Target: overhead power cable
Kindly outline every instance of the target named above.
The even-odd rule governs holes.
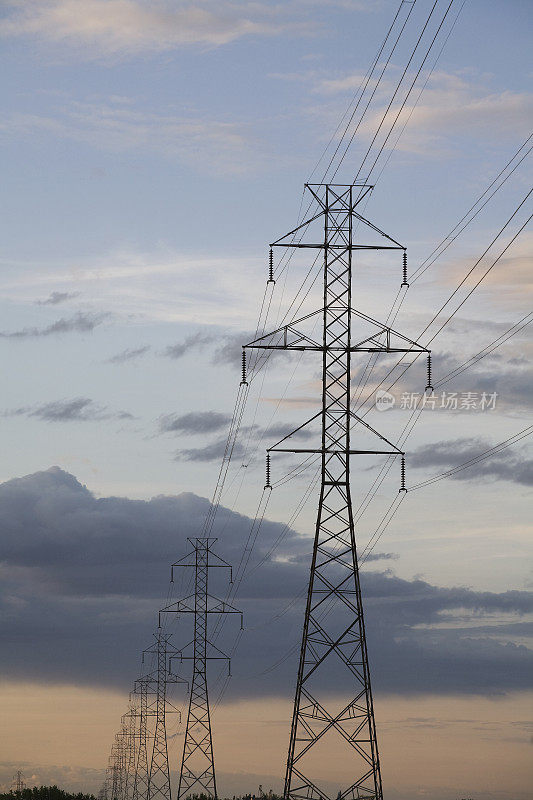
[[[506,331],[486,346],[480,351],[472,356],[466,361],[459,365],[448,373],[435,383],[435,388],[440,387],[456,377],[467,369],[476,364],[495,350],[504,344],[510,339],[516,335],[533,322],[533,312],[529,312]]]
[[[416,4],[416,0],[410,6],[409,10],[398,35],[391,49],[364,109],[357,123],[353,129],[348,142],[341,156],[337,165],[330,178],[330,182],[334,180],[358,132],[366,114],[374,98],[403,34]],[[348,132],[353,121],[363,94],[362,94],[355,108],[345,129],[342,137],[327,167],[322,180],[324,182],[344,139]],[[389,37],[400,10],[399,8],[386,38]],[[365,91],[372,76],[372,72],[365,85]],[[382,51],[380,51],[378,58],[373,66],[377,66],[378,61]]]
[[[408,491],[411,492],[427,486],[449,477],[453,477],[455,474],[471,467],[478,463],[494,456],[498,454],[507,448],[512,446],[523,439],[533,434],[533,424],[514,435],[483,452],[460,464],[444,472],[431,477],[419,483],[409,487]]]
[[[477,199],[459,221],[409,277],[409,281],[411,285],[419,279],[451,245],[458,237],[478,215],[510,177],[523,162],[531,152],[533,145],[529,148],[482,204],[482,201],[521,152],[533,138],[532,133],[525,141],[484,191]],[[466,223],[461,227],[462,222]]]
[[[310,181],[333,142],[342,125],[352,109],[348,121],[326,168],[323,175],[321,182],[324,182],[328,172],[337,155],[358,110],[361,101],[377,66],[397,21],[401,11],[405,5],[404,0],[401,0],[392,22],[384,39],[373,61],[364,78],[361,82],[350,104],[343,115],[317,163],[311,173],[308,180]],[[415,3],[413,2],[410,6],[409,12],[400,33],[388,57],[385,68],[389,63],[398,41],[413,10]],[[384,69],[376,82],[376,90],[382,77],[385,70]],[[353,141],[354,132],[349,142]]]
[[[389,112],[412,62],[421,43],[424,35],[438,4],[439,0],[435,0],[424,25],[396,87],[367,150],[356,175],[353,182],[355,184],[362,172],[365,163],[387,118]],[[434,44],[444,22],[455,0],[451,0],[446,11],[425,55],[415,77],[389,132],[386,137],[384,142],[379,150],[378,157],[382,151],[402,110],[430,52]],[[375,161],[369,173],[369,175],[375,165]]]
[[[435,314],[418,337],[417,341],[421,340],[424,335],[464,284],[511,222],[532,193],[532,188],[513,212],[504,225],[492,240],[481,256],[476,261],[471,269],[466,274],[445,302]],[[462,301],[439,328],[434,335],[425,342],[426,348],[446,326],[478,287],[511,246],[533,217],[530,216],[478,280]],[[420,354],[415,354],[412,362],[407,365],[388,388],[388,392],[396,384],[418,358]],[[373,390],[376,391],[383,386],[402,361],[400,360],[385,376]],[[358,407],[360,411],[369,401],[368,396]],[[369,412],[369,408],[363,415],[364,418]]]
[[[471,296],[478,287],[515,241],[531,220],[533,217],[533,213],[523,224],[494,261],[481,276],[452,313],[428,341],[429,345],[450,321]],[[467,274],[459,286],[437,313],[437,317],[458,290],[466,281],[475,268],[480,263],[480,259]],[[496,238],[499,237],[507,225],[514,217],[518,211],[533,191],[533,188],[524,199],[517,209]],[[481,258],[489,251],[487,249]]]

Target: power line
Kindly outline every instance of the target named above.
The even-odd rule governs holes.
[[[367,150],[355,177],[353,183],[357,181],[367,159],[383,125],[404,79],[419,47],[423,38],[425,32],[430,22],[439,0],[435,0],[410,56],[384,113]],[[451,0],[445,15],[447,14],[454,0]],[[435,36],[430,46],[431,48],[435,40]],[[429,49],[423,62],[424,63],[429,51]]]
[[[460,464],[444,472],[431,477],[413,486],[409,487],[408,492],[417,490],[449,477],[452,477],[457,473],[469,468],[480,462],[490,458],[527,437],[533,434],[533,424],[514,435],[483,452]]]
[[[528,198],[533,190],[531,190],[515,209],[512,214],[481,255],[477,260],[474,265],[466,274],[445,302],[435,314],[418,337],[420,340],[437,319],[439,315],[457,293],[491,248],[502,234]],[[436,337],[451,320],[494,267],[517,238],[532,218],[530,216],[496,258],[467,295],[432,337],[426,342],[426,346],[432,343]],[[414,353],[413,361],[409,363],[388,387],[389,392],[418,358],[420,354]],[[375,388],[375,392],[383,385],[401,363],[401,360],[390,370]],[[358,406],[359,411],[368,401],[368,397]],[[369,413],[370,409],[363,414],[363,418]]]
[[[523,162],[531,152],[533,146],[531,146],[508,174],[488,197],[479,207],[471,217],[470,216],[476,207],[487,194],[516,158],[533,137],[533,134],[530,135],[484,191],[477,199],[459,221],[426,258],[409,278],[411,284],[415,283],[435,262],[445,252],[464,230],[465,230]],[[466,219],[467,221],[463,227],[459,227]]]

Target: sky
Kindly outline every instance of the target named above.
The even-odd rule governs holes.
[[[307,209],[304,182],[319,183],[398,6],[393,0],[288,0],[284,3],[213,0],[5,0],[0,5],[3,107],[0,124],[3,161],[0,348],[3,362],[0,589],[2,654],[0,783],[7,787],[19,767],[28,780],[96,792],[131,688],[169,595],[169,565],[188,552],[187,538],[200,534],[213,495],[239,388],[241,345],[253,338],[267,281],[268,244],[296,226]],[[370,504],[364,501],[384,461],[354,457],[352,479],[368,636],[386,798],[526,800],[531,797],[533,594],[530,523],[533,454],[527,436],[477,462],[479,455],[531,426],[531,237],[531,142],[531,4],[523,0],[457,0],[373,173],[363,215],[407,247],[410,285],[394,314],[394,330],[433,349],[434,408],[428,403],[405,443],[408,491],[390,520],[386,512],[398,498],[399,464],[391,465]],[[273,455],[269,505],[233,602],[246,617],[225,694],[223,673],[213,667],[214,731],[220,790],[228,794],[281,785],[317,501],[316,464]],[[313,357],[276,354],[252,381],[213,531],[220,555],[238,567],[262,497],[265,448],[316,413],[320,399],[319,363]],[[425,365],[418,360],[403,376],[386,355],[367,372],[361,355],[352,367],[357,413],[390,440],[397,442],[426,383]],[[364,115],[334,179],[341,184],[368,177],[366,154],[432,4],[417,0],[402,38]],[[354,269],[353,306],[376,320],[387,320],[401,281],[401,254],[358,255]],[[312,261],[305,251],[279,263],[264,330],[274,330],[291,308]],[[183,729],[176,716],[168,722],[174,774]],[[320,288],[308,283],[299,315],[320,309]],[[454,228],[482,194],[487,202],[464,231]],[[238,637],[238,622],[229,620],[220,636],[228,651]],[[185,621],[164,623],[177,645],[189,633]],[[382,380],[393,406],[380,411],[374,398]],[[475,465],[418,488],[412,488],[472,460]],[[334,793],[337,785],[325,757],[322,777]],[[415,79],[420,59],[407,67],[404,86]],[[433,261],[431,254],[452,230],[448,247]],[[384,117],[388,125],[398,111],[398,98]],[[216,577],[213,591],[225,593],[224,576]],[[482,360],[468,360],[497,344]],[[176,581],[172,597],[187,589]]]

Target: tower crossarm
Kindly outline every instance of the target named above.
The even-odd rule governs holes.
[[[233,583],[233,572],[232,565],[219,556],[212,548],[218,537],[204,537],[201,541],[205,541],[206,565],[207,569],[218,568],[226,568],[230,570],[230,583]],[[171,565],[171,582],[174,582],[174,569],[182,567],[196,569],[196,549],[189,553]],[[188,540],[194,547],[197,540],[188,537]]]
[[[355,424],[360,424],[373,434],[378,440],[386,444],[391,449],[346,449],[340,448],[336,449],[334,446],[315,448],[286,448],[279,446],[284,442],[321,416],[323,412],[319,412],[304,423],[293,430],[276,443],[268,448],[266,452],[282,452],[316,454],[328,454],[359,455],[363,454],[380,455],[398,455],[402,456],[406,454],[361,418],[356,415],[353,411],[349,410],[349,416],[351,420],[355,420]],[[335,420],[333,424],[337,424]]]
[[[320,212],[314,215],[270,244],[271,248],[276,246],[280,247],[309,248],[336,250],[388,250],[392,249],[405,250],[405,247],[355,210],[374,186],[366,184],[355,184],[348,186],[329,184],[325,199],[316,189],[324,187],[318,184],[305,184],[305,188],[309,190],[321,208]],[[297,232],[306,228],[326,213],[346,214],[343,222],[347,225],[339,224],[336,230],[337,236],[333,239],[325,236],[323,241],[318,243],[304,243],[300,241],[295,241],[294,237]],[[351,224],[355,219],[388,241],[388,245],[355,243],[351,235]],[[354,187],[362,190],[356,197],[353,191]]]
[[[325,344],[317,341],[296,327],[317,316],[325,314],[322,308],[259,337],[243,346],[244,349],[281,350],[312,351],[323,352],[326,346],[329,352],[344,352],[348,351],[352,353],[362,352],[373,353],[431,353],[429,349],[395,330],[391,327],[355,310],[350,311],[351,315],[363,320],[374,328],[374,332],[354,343],[345,343],[340,336],[338,342]],[[328,311],[332,311],[333,307],[329,306]]]

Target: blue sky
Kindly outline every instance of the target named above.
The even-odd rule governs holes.
[[[336,131],[398,8],[393,0],[294,0],[282,3],[114,0],[28,0],[1,4],[3,106],[0,127],[3,162],[0,350],[3,358],[1,517],[10,539],[1,560],[11,572],[5,599],[10,640],[9,687],[26,680],[45,704],[53,686],[126,695],[167,579],[166,564],[185,550],[183,531],[202,523],[203,498],[211,496],[238,386],[240,345],[252,337],[263,295],[269,242],[297,225],[304,181],[321,175],[320,155],[336,147]],[[486,696],[499,696],[511,728],[527,686],[521,673],[531,654],[529,603],[533,581],[530,557],[531,450],[526,439],[476,468],[408,495],[375,550],[383,556],[367,565],[373,598],[422,590],[435,600],[434,618],[411,617],[408,637],[424,650],[429,678],[419,702],[444,710],[432,640],[487,672]],[[529,137],[532,114],[529,2],[455,2],[443,32],[457,19],[436,65],[438,47],[422,72],[403,122],[405,127],[372,174],[377,185],[363,213],[408,247],[410,273],[427,257]],[[408,486],[444,471],[524,429],[531,421],[531,337],[527,326],[495,352],[442,389],[498,394],[495,410],[424,411],[407,445]],[[251,524],[264,482],[264,452],[277,428],[299,424],[314,412],[319,394],[316,363],[279,357],[254,381],[222,504],[236,514],[234,530]],[[433,344],[435,382],[531,312],[530,230],[525,230]],[[527,156],[470,226],[408,291],[394,326],[415,340],[530,189],[532,160]],[[108,634],[123,642],[123,653],[90,679],[74,654],[62,664],[51,654],[41,677],[27,666],[28,654],[20,639],[40,641],[30,622],[36,603],[46,608],[45,634],[51,638],[56,613],[60,640],[78,619],[65,611],[73,598],[83,620],[97,593],[118,627]],[[431,4],[417,0],[411,22],[335,180],[349,183],[354,177]],[[354,305],[377,319],[386,319],[401,279],[401,258],[396,255],[362,258],[355,268]],[[131,557],[132,577],[113,598],[114,576],[104,568],[124,535],[116,526],[116,501],[125,527],[142,510],[160,547],[143,586],[141,541]],[[385,360],[364,391],[369,422],[391,439],[398,436],[410,413],[399,407],[402,393],[423,390],[424,369],[415,365],[395,389],[396,408],[383,414],[373,408],[373,390],[390,366]],[[268,514],[271,536],[289,519],[313,476],[309,471],[272,493]],[[307,271],[306,257],[297,256],[276,286],[267,327],[275,328]],[[360,522],[359,539],[365,546],[398,491],[398,470],[393,468]],[[312,494],[291,526],[295,544],[282,557],[297,565],[313,526],[316,502]],[[243,659],[246,704],[271,692],[284,697],[294,663],[264,688],[246,680],[259,666]],[[531,214],[530,199],[457,297],[456,304]],[[408,683],[377,667],[377,690],[398,710]],[[477,698],[465,666],[465,680],[448,685],[447,692],[490,718],[486,699]],[[31,757],[45,769],[98,769],[74,752],[68,765],[38,746]],[[70,508],[76,529],[103,543],[100,558],[69,541],[64,502]],[[515,800],[525,799],[525,733],[514,750]],[[465,784],[446,786],[436,764],[424,779],[435,797],[450,800]],[[354,497],[363,497],[381,464],[354,464]],[[264,642],[276,650],[278,637],[298,639],[297,616],[286,631],[268,626]],[[375,644],[385,660],[398,633],[393,620]],[[393,776],[400,794],[413,788],[398,766]],[[513,677],[507,684],[500,660],[512,650]],[[60,576],[67,563],[81,583],[77,590]],[[283,594],[273,589],[262,610],[268,616]],[[275,481],[288,469],[289,461],[272,460]],[[55,556],[39,563],[43,536]],[[311,292],[304,309],[318,309],[321,298]],[[25,756],[11,749],[3,770]],[[26,537],[18,548],[21,520],[27,512]],[[90,626],[86,631],[97,658],[102,657]],[[260,763],[253,775],[277,774]],[[122,595],[131,597],[135,611],[126,611]],[[230,777],[236,768],[228,754],[225,772]],[[227,552],[238,546],[225,530]],[[191,492],[190,504],[170,499]],[[497,735],[483,756],[496,751]],[[161,495],[165,514],[152,500]],[[242,602],[255,606],[246,589]]]

